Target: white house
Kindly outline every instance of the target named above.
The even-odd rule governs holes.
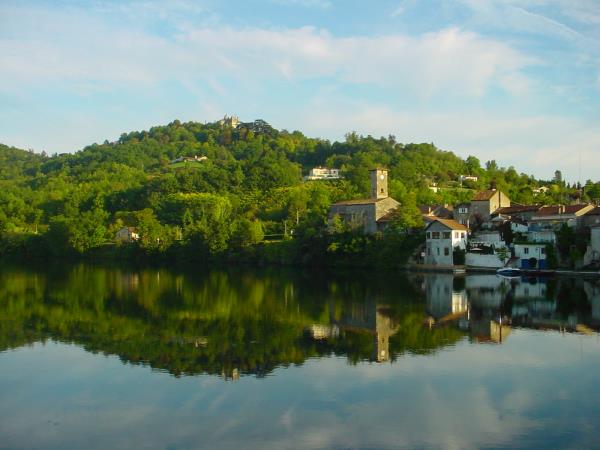
[[[465,289],[455,289],[453,285],[454,276],[451,274],[437,274],[434,276],[426,276],[425,281],[425,287],[427,303],[427,310],[435,319],[439,319],[449,315],[466,312],[468,308],[467,294]]]
[[[592,250],[600,254],[600,225],[591,228],[591,244]]]
[[[305,177],[305,180],[330,180],[342,178],[340,176],[339,169],[331,168],[319,167],[315,167],[310,170],[309,175]]]
[[[116,234],[115,241],[123,243],[130,243],[139,240],[139,235],[134,227],[122,227]]]
[[[600,225],[590,227],[591,237],[590,243],[584,256],[584,265],[588,265],[594,262],[600,261]]]
[[[528,232],[528,241],[536,243],[556,243],[556,234],[554,230],[548,229],[540,229],[538,230],[532,230]]]
[[[515,257],[519,259],[519,267],[523,269],[547,269],[546,252],[546,244],[540,243],[527,243],[523,244],[514,244]]]
[[[499,232],[489,230],[491,231],[480,231],[473,234],[470,238],[471,244],[481,244],[489,246],[493,246],[496,248],[505,247],[506,245]]]
[[[455,248],[466,249],[467,239],[467,228],[463,225],[453,220],[441,219],[437,219],[429,224],[426,228],[426,246],[425,263],[430,265],[453,266],[453,252]]]

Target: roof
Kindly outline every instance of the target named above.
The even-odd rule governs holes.
[[[397,209],[393,209],[375,221],[378,222],[391,222],[398,213],[398,211]]]
[[[559,205],[545,206],[539,209],[537,216],[546,216],[566,214],[575,214],[584,208],[589,206],[585,204],[580,204],[578,205]],[[565,209],[561,212],[562,207]]]
[[[431,221],[430,227],[433,223],[438,222],[450,229],[455,230],[459,230],[468,231],[467,227],[453,220],[445,219],[437,219],[432,222]]]
[[[449,205],[444,206],[444,205],[422,205],[418,207],[422,215],[435,216],[443,218],[452,218],[453,207]]]
[[[485,191],[481,191],[476,193],[472,200],[473,201],[486,201],[491,199],[495,194],[499,192],[500,191],[494,190],[487,190]]]
[[[385,197],[387,198],[372,199],[374,198],[364,199],[349,200],[337,202],[332,204],[332,206],[337,205],[356,205],[369,204],[373,204],[383,200],[390,197]]]
[[[508,215],[517,213],[530,212],[534,212],[538,211],[543,207],[540,205],[514,205],[509,207],[502,207],[497,209],[494,213],[497,214],[508,214]]]

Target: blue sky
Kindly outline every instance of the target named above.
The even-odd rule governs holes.
[[[368,2],[349,0],[272,0],[218,1],[214,0],[130,1],[0,1],[0,142],[50,153],[75,151],[90,143],[116,139],[121,133],[167,123],[173,120],[214,121],[226,114],[238,114],[242,120],[265,119],[274,126],[334,140],[351,131],[379,136],[394,134],[400,142],[432,142],[463,157],[469,154],[548,179],[558,167],[570,181],[600,178],[600,0],[385,0]]]

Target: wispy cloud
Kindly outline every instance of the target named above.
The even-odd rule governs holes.
[[[522,69],[535,61],[505,44],[455,27],[412,37],[405,35],[335,37],[327,31],[311,27],[278,29],[256,28],[198,27],[170,36],[163,36],[105,22],[82,11],[57,12],[45,10],[28,11],[17,9],[9,11],[17,23],[28,22],[22,16],[35,17],[29,27],[3,33],[0,37],[0,69],[9,82],[19,87],[26,83],[46,83],[53,80],[68,80],[79,83],[154,83],[165,81],[204,79],[207,73],[213,79],[220,76],[260,80],[276,78],[291,80],[326,78],[346,83],[384,86],[408,89],[427,97],[445,90],[468,96],[482,96],[492,86],[515,90],[511,87],[518,79],[521,92],[527,85]],[[33,22],[51,25],[33,26]]]

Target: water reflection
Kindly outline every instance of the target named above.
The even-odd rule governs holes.
[[[122,269],[82,265],[72,267],[56,266],[41,268],[3,267],[0,276],[0,351],[50,339],[81,345],[88,351],[117,355],[124,361],[135,364],[146,364],[178,376],[205,373],[220,375],[226,379],[236,379],[245,374],[268,375],[275,367],[302,363],[309,358],[334,355],[345,356],[352,365],[360,361],[392,362],[405,353],[428,353],[459,340],[465,332],[451,329],[429,329],[423,325],[426,314],[422,294],[412,282],[401,278],[390,284],[387,277],[286,272],[171,271],[164,269]]]
[[[484,342],[501,343],[510,335],[512,327],[572,332],[595,333],[600,329],[600,281],[596,279],[570,278],[547,278],[525,277],[518,279],[509,279],[493,275],[473,275],[457,278],[451,275],[437,274],[417,277],[426,296],[427,310],[430,315],[430,326],[453,326],[466,331],[474,342]]]
[[[509,281],[492,276],[394,275],[219,271],[113,268],[80,265],[36,268],[0,267],[0,435],[6,448],[514,448],[598,448],[600,392],[596,386],[600,360],[598,333],[600,296],[598,281],[577,279],[532,279]]]
[[[300,365],[310,358],[345,356],[351,365],[361,361],[394,362],[405,354],[429,354],[467,337],[474,343],[503,343],[515,327],[593,333],[600,328],[600,289],[598,281],[578,279],[538,279],[508,280],[492,275],[456,276],[439,274],[396,277],[392,283],[387,275],[378,276],[355,274],[339,275],[291,272],[210,272],[96,267],[82,264],[71,267],[55,266],[41,268],[3,267],[0,276],[0,351],[50,339],[79,345],[91,352],[118,355],[123,361],[134,364],[146,364],[177,376],[207,373],[234,380],[243,375],[265,376],[279,366]]]

